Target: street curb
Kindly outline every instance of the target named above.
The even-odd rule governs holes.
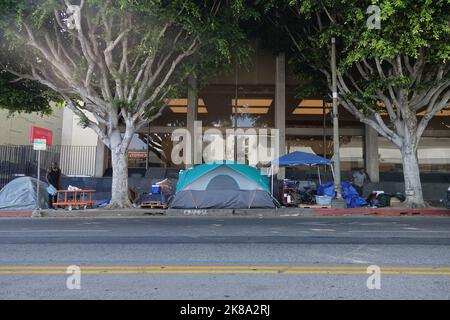
[[[306,217],[329,216],[450,216],[450,210],[446,209],[427,209],[423,210],[401,209],[318,209],[297,208],[293,207],[291,208],[265,209],[161,209],[125,209],[113,210],[99,209],[77,210],[68,211],[66,210],[42,210],[39,216],[33,215],[31,211],[0,211],[0,217],[12,217],[55,218],[106,218],[121,217],[125,218],[142,217],[153,217],[157,216],[162,217],[267,217],[271,218],[286,217]]]
[[[276,209],[234,209],[234,216],[245,216],[250,217],[254,216],[271,217],[279,217],[312,216],[313,211],[312,209],[288,208],[280,208]]]
[[[0,217],[29,217],[32,215],[32,211],[14,211],[10,210],[12,211],[0,211]]]
[[[41,213],[41,217],[62,218],[91,218],[116,217],[142,217],[158,215],[163,216],[166,210],[162,209],[124,209],[116,210],[94,209],[90,209],[88,210],[74,210],[70,211],[62,210],[43,210]]]
[[[164,216],[168,216],[199,217],[203,216],[212,217],[210,216],[217,217],[228,217],[233,216],[233,209],[172,209],[168,208],[165,213]]]
[[[313,216],[325,216],[348,215],[367,215],[390,216],[412,215],[429,216],[450,216],[450,209],[387,209],[362,209],[358,210],[350,209],[339,209],[335,210],[331,209],[315,209]]]

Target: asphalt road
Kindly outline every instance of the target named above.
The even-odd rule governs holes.
[[[450,217],[306,217],[262,218],[147,217],[143,218],[78,219],[74,218],[57,219],[1,218],[0,223],[0,299],[450,299]],[[80,289],[68,290],[66,269],[73,264],[81,268]],[[380,266],[380,289],[367,288],[368,273],[367,266]]]

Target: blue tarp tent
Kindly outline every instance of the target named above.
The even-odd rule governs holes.
[[[347,208],[354,208],[361,207],[367,205],[367,201],[361,197],[360,197],[358,193],[351,183],[342,181],[341,185],[342,197],[345,200]],[[329,196],[335,198],[335,190],[333,182],[328,182],[320,186],[317,190],[317,195],[322,195]]]

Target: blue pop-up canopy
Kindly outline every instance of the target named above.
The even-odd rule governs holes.
[[[285,155],[277,159],[273,160],[270,164],[272,166],[277,166],[281,167],[301,165],[306,165],[310,166],[319,165],[331,165],[332,161],[328,159],[315,155],[315,154],[298,151],[293,152]]]
[[[320,185],[321,183],[319,165],[330,165],[334,178],[334,173],[331,160],[315,155],[315,154],[298,151],[294,151],[270,162],[269,165],[271,169],[272,184],[271,189],[273,195],[273,167],[275,166],[282,167],[302,165],[311,166],[317,166],[319,181]]]

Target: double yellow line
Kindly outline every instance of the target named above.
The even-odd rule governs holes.
[[[131,275],[146,274],[150,275],[161,274],[199,274],[203,275],[216,274],[286,274],[309,275],[349,275],[368,274],[367,266],[80,266],[81,274],[87,274],[100,275],[104,274],[119,275]],[[52,275],[67,274],[68,266],[0,266],[0,275]],[[380,266],[381,274],[384,275],[450,275],[450,267],[410,267],[388,266]]]

